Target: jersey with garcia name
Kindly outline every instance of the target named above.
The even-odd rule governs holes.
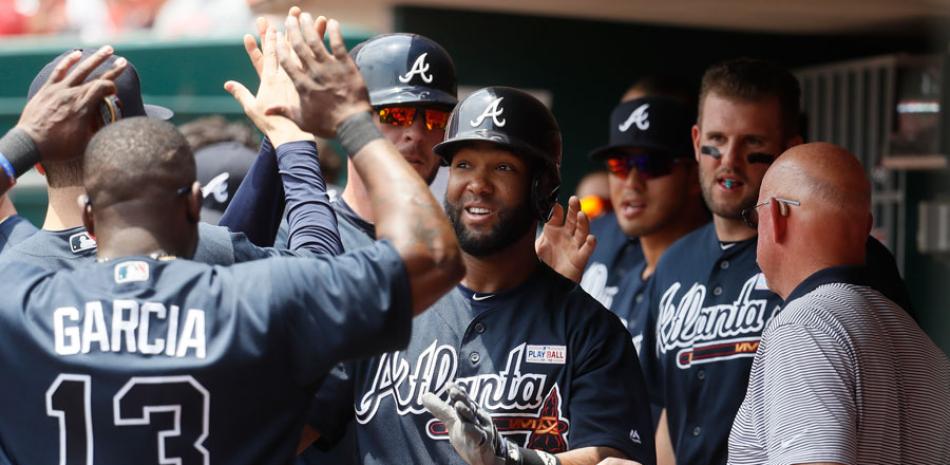
[[[614,213],[609,213],[592,221],[589,230],[597,238],[597,243],[582,277],[580,286],[605,307],[613,311],[624,319],[628,310],[615,305],[619,293],[623,292],[628,283],[634,279],[633,275],[628,276],[632,270],[645,264],[645,259],[638,239],[626,236],[621,229]]]
[[[779,312],[783,300],[768,289],[766,281],[756,262],[756,238],[734,243],[720,243],[712,222],[679,239],[664,253],[649,284],[649,314],[642,349],[640,353],[653,401],[667,410],[667,421],[678,465],[725,463],[729,430],[747,389],[749,371],[763,330],[773,315]]]
[[[401,259],[390,245],[382,243],[347,255],[330,258],[277,258],[218,268],[186,260],[161,261],[140,256],[86,265],[76,270],[54,273],[21,263],[0,265],[0,338],[10,350],[0,350],[0,372],[13,376],[0,385],[0,447],[12,463],[82,465],[97,463],[174,463],[182,465],[291,463],[315,385],[337,361],[405,347],[411,322],[408,280]]]
[[[501,435],[523,447],[557,453],[579,448],[598,446],[611,447],[642,463],[655,462],[649,407],[636,355],[628,334],[618,320],[578,287],[541,264],[525,284],[498,294],[480,294],[459,286],[413,322],[412,336],[408,349],[348,364],[332,373],[321,386],[311,411],[311,425],[321,433],[320,446],[330,446],[351,419],[356,421],[358,454],[363,464],[430,463],[465,464],[450,444],[447,428],[424,408],[421,397],[427,392],[442,393],[450,380],[460,385],[490,414]]]

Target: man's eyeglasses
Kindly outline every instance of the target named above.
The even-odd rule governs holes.
[[[758,216],[757,209],[762,206],[770,204],[772,200],[778,201],[781,216],[788,216],[788,206],[800,206],[800,201],[774,197],[748,208],[741,210],[741,216],[745,224],[752,229],[757,229],[758,223]]]
[[[648,180],[669,175],[672,172],[674,164],[679,160],[666,155],[648,154],[626,154],[611,156],[606,160],[608,171],[612,174],[624,179],[626,179],[630,172],[635,169],[639,177],[644,180]]]
[[[442,130],[446,127],[450,113],[449,111],[429,108],[419,108],[408,106],[395,106],[391,107],[378,108],[377,112],[380,123],[400,127],[410,127],[413,123],[419,113],[423,113],[425,125],[428,130]]]

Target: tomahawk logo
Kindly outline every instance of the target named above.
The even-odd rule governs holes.
[[[407,83],[411,81],[414,76],[418,74],[425,83],[431,83],[433,80],[433,76],[428,73],[430,66],[426,61],[427,53],[424,53],[418,56],[410,70],[406,74],[399,76],[399,81],[403,83]]]
[[[491,117],[495,126],[500,127],[504,127],[507,120],[499,118],[503,115],[504,108],[499,106],[504,97],[500,97],[493,100],[478,117],[470,122],[472,127],[477,127],[482,124],[486,118]]]
[[[759,273],[749,278],[743,285],[736,300],[730,303],[703,307],[707,291],[703,284],[695,283],[677,300],[677,293],[683,286],[679,283],[674,283],[662,294],[657,332],[658,346],[661,353],[677,350],[677,366],[684,369],[692,365],[744,357],[753,357],[757,349],[761,333],[768,319],[767,299],[752,299],[752,293],[761,277]],[[777,305],[772,314],[779,312]]]
[[[556,383],[545,397],[540,407],[536,411],[528,412],[507,413],[495,412],[491,413],[492,420],[500,434],[509,437],[516,435],[523,435],[527,436],[522,447],[554,453],[566,452],[569,448],[567,438],[570,422],[562,414],[561,407],[562,399]],[[448,431],[444,423],[433,418],[427,423],[426,430],[430,438],[440,440],[449,440]]]
[[[643,104],[635,109],[627,119],[625,122],[619,125],[619,130],[622,132],[626,132],[632,125],[636,124],[637,128],[642,131],[646,130],[650,127],[648,108],[649,110],[649,104]]]

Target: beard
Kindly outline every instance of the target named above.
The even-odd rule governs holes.
[[[510,246],[520,239],[534,227],[534,215],[533,210],[527,202],[523,203],[516,207],[498,210],[498,218],[487,233],[481,234],[469,230],[462,222],[460,217],[462,208],[451,204],[446,200],[444,204],[444,209],[452,224],[461,248],[465,253],[477,257],[485,257],[501,251]]]

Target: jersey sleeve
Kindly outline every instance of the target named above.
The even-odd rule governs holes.
[[[273,245],[274,236],[284,210],[284,194],[278,174],[278,163],[275,151],[268,139],[264,137],[258,154],[220,220],[218,224],[226,227],[233,231],[244,233],[250,242],[258,246],[264,247]]]
[[[309,411],[308,424],[321,434],[315,446],[323,450],[328,450],[334,447],[346,432],[347,426],[354,416],[354,387],[352,362],[345,362],[337,365],[329,372],[322,382],[315,395]]]
[[[828,462],[854,464],[857,456],[856,416],[854,362],[842,340],[825,330],[796,323],[790,323],[768,329],[763,337],[760,350],[753,365],[744,409],[751,408],[752,423],[761,436],[761,442],[768,449],[769,463],[795,463]]]
[[[269,276],[264,278],[258,273],[248,274],[241,285],[251,288],[270,285],[270,302],[255,311],[278,312],[285,330],[291,363],[301,385],[311,385],[322,377],[332,366],[341,361],[361,358],[405,347],[408,343],[412,317],[409,281],[402,259],[388,241],[380,241],[370,247],[335,257],[273,259],[260,263],[266,265]],[[270,279],[267,283],[255,282],[260,279]]]
[[[571,389],[570,406],[571,417],[570,432],[570,449],[588,447],[611,447],[624,453],[628,458],[644,464],[655,462],[655,449],[651,416],[647,395],[634,346],[628,333],[619,320],[591,298],[584,311],[593,314],[585,328],[574,335],[572,343],[583,348],[577,352]]]

